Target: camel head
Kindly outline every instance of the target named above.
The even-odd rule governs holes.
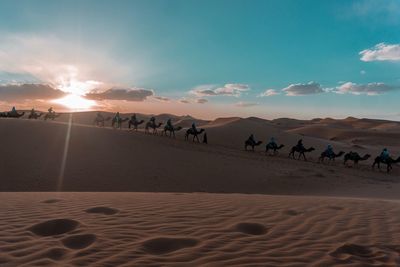
[[[284,146],[285,145],[281,144],[276,148],[279,149],[280,149],[284,147]]]
[[[393,162],[396,163],[400,162],[400,156]]]
[[[311,147],[305,150],[308,152],[311,152],[315,150],[315,148],[313,147]]]

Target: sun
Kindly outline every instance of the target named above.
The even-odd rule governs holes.
[[[96,105],[96,101],[86,99],[79,95],[73,94],[69,94],[64,97],[59,99],[52,100],[51,102],[55,103],[60,104],[72,110],[78,110],[82,111],[83,110],[87,110]]]

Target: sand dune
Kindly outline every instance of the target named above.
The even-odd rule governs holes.
[[[184,129],[178,132],[176,139],[137,132],[92,126],[95,113],[79,113],[72,116],[72,124],[67,123],[69,115],[65,115],[55,121],[16,119],[0,119],[1,150],[0,171],[0,191],[28,191],[32,192],[0,193],[0,266],[12,267],[17,266],[398,266],[400,261],[399,224],[400,168],[396,165],[390,174],[371,169],[372,158],[356,167],[344,167],[342,159],[329,163],[317,163],[318,154],[331,142],[337,150],[355,150],[377,156],[382,146],[373,142],[376,138],[389,143],[396,132],[376,129],[377,135],[368,134],[375,130],[336,124],[338,120],[297,122],[293,120],[270,121],[256,118],[231,118],[201,122],[208,135],[209,145],[184,141]],[[244,151],[243,142],[253,132],[258,140],[266,141],[272,136],[285,145],[278,156],[265,156],[263,144],[254,152]],[[288,159],[287,155],[290,147],[303,137],[305,145],[315,147],[316,151],[307,155],[310,162]],[[193,118],[176,116],[174,120],[186,128]],[[396,128],[386,122],[372,127]],[[346,119],[345,124],[352,123],[359,119]],[[35,191],[78,191],[82,192],[40,192]],[[399,151],[399,146],[392,146],[392,153]]]
[[[163,193],[0,193],[2,219],[0,223],[0,264],[5,267],[14,266],[244,266],[398,266],[400,259],[399,230],[400,218],[394,215],[400,213],[400,203],[396,201],[316,197],[210,194],[199,193],[185,194]],[[101,207],[118,211],[114,213],[91,213],[87,211]],[[48,202],[58,198],[57,202]]]

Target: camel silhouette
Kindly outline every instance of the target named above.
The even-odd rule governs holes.
[[[302,155],[304,159],[306,162],[307,160],[305,153],[311,152],[315,150],[315,148],[313,147],[307,148],[307,149],[303,147],[293,146],[289,154],[289,157],[293,157],[291,158],[295,159],[295,152],[298,152],[299,154],[298,159],[300,159]]]
[[[162,130],[161,135],[163,135],[167,136],[167,132],[170,132],[169,137],[174,137],[175,139],[175,132],[180,130],[183,128],[180,126],[172,126],[172,127],[168,125],[165,125],[163,131]]]
[[[107,118],[97,116],[94,120],[94,122],[93,122],[95,126],[102,127],[104,127],[105,126],[105,122],[111,120],[111,117],[107,117]]]
[[[330,160],[328,161],[335,161],[335,157],[336,158],[343,156],[345,153],[344,151],[340,151],[340,152],[336,154],[334,153],[330,155],[325,151],[323,152],[322,152],[320,156],[318,161],[320,162],[324,162],[324,159],[327,158]]]
[[[244,144],[245,149],[246,151],[248,150],[247,147],[251,147],[251,151],[254,151],[256,145],[257,146],[258,146],[262,144],[262,141],[259,141],[255,142],[251,140],[247,139]]]
[[[130,119],[128,118],[118,118],[114,117],[112,120],[112,128],[117,129],[122,129],[122,124]]]
[[[163,123],[161,122],[157,124],[154,122],[152,121],[150,121],[146,123],[145,128],[145,133],[150,134],[150,128],[153,129],[152,135],[153,134],[157,134],[157,129],[160,128]]]
[[[396,160],[390,157],[385,160],[383,160],[381,156],[377,156],[374,161],[374,162],[372,166],[373,170],[375,167],[375,165],[377,165],[379,170],[380,170],[380,164],[386,164],[387,166],[387,172],[389,173],[393,167],[392,168],[392,164],[394,164],[400,162],[400,155]]]
[[[41,113],[31,112],[28,117],[28,119],[37,119],[43,115],[43,113]]]
[[[358,165],[359,160],[360,161],[364,161],[370,158],[372,156],[368,154],[366,154],[362,157],[356,152],[349,152],[344,155],[344,164],[345,166],[348,161],[352,161],[354,162],[354,166]]]
[[[144,124],[144,120],[134,120],[130,119],[128,123],[128,127],[130,130],[132,125],[133,129],[133,130],[137,131],[138,130],[138,126],[142,124],[143,122]]]
[[[185,134],[185,140],[188,140],[189,139],[189,135],[193,135],[193,141],[192,139],[193,143],[196,137],[197,142],[201,142],[199,140],[198,135],[202,134],[205,130],[206,129],[200,129],[199,131],[195,131],[193,128],[189,128],[189,130],[188,128]]]
[[[24,116],[25,112],[20,113],[16,112],[2,112],[1,114],[0,112],[0,117],[15,118],[19,118],[23,116]]]
[[[57,114],[54,112],[50,113],[46,113],[44,117],[44,119],[45,121],[49,119],[50,121],[50,119],[53,120],[58,117],[62,115],[61,114]]]
[[[281,144],[278,146],[277,144],[269,143],[266,146],[265,154],[266,152],[267,154],[269,150],[272,150],[273,151],[272,155],[277,155],[278,151],[279,150],[283,148],[284,146],[285,145]]]

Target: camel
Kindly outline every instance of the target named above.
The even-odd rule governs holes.
[[[360,161],[363,161],[368,159],[372,156],[368,154],[366,154],[362,157],[356,152],[350,152],[344,155],[344,164],[345,166],[348,160],[349,162],[349,160],[354,162],[354,166],[358,165],[359,160]]]
[[[0,113],[0,117],[13,118],[19,118],[23,116],[24,116],[25,112],[19,113],[16,111],[12,112],[2,112]]]
[[[324,162],[324,159],[327,158],[330,160],[328,161],[335,161],[335,157],[336,158],[343,156],[345,153],[344,151],[340,151],[338,154],[334,153],[330,155],[325,151],[323,152],[322,152],[320,156],[318,161],[320,162]]]
[[[185,140],[188,140],[189,136],[189,135],[193,135],[193,141],[192,139],[193,143],[196,137],[197,142],[201,142],[199,140],[198,135],[202,134],[205,130],[206,129],[200,129],[198,132],[196,129],[196,132],[193,128],[189,128],[189,130],[188,128],[185,134]]]
[[[129,120],[129,118],[118,118],[118,119],[114,117],[112,120],[112,128],[117,129],[122,129],[122,123]]]
[[[133,130],[137,131],[138,130],[138,126],[143,123],[144,123],[144,120],[134,120],[130,119],[128,123],[129,128],[130,130],[132,125],[133,126]]]
[[[157,134],[157,129],[161,127],[162,123],[163,122],[161,122],[157,124],[155,123],[156,122],[150,121],[146,123],[145,128],[145,133],[150,133],[150,128],[153,129],[152,135],[153,134]]]
[[[252,140],[247,139],[245,142],[244,147],[245,145],[245,149],[247,152],[247,147],[250,146],[252,148],[251,151],[254,151],[255,146],[258,146],[262,144],[262,141],[253,142]]]
[[[28,117],[28,119],[37,119],[43,115],[43,113],[41,113],[31,112]]]
[[[46,113],[44,117],[45,122],[47,119],[49,119],[53,120],[61,115],[62,114],[57,114],[54,112],[50,112],[52,113]]]
[[[163,131],[162,130],[161,135],[164,135],[164,133],[167,137],[167,131],[170,132],[169,138],[170,137],[174,137],[175,139],[175,132],[180,130],[183,128],[180,126],[175,126],[177,127],[166,125],[165,124]]]
[[[105,126],[105,122],[111,120],[111,117],[103,118],[105,117],[96,116],[96,119],[95,117],[93,124],[94,122],[94,125],[99,127],[103,127]]]
[[[374,162],[372,166],[373,170],[375,167],[375,165],[377,165],[379,170],[380,170],[380,164],[386,164],[387,166],[387,172],[389,173],[392,168],[393,168],[392,165],[393,164],[400,162],[400,155],[396,160],[390,157],[385,160],[383,160],[381,156],[377,156],[374,161]]]
[[[279,152],[277,151],[284,147],[283,143],[282,145],[281,143],[278,147],[278,145],[274,143],[268,143],[266,146],[265,154],[266,152],[267,154],[269,150],[273,150],[273,154],[271,155],[275,155]]]
[[[289,154],[289,157],[293,157],[291,158],[295,159],[295,152],[298,152],[299,154],[298,160],[299,159],[303,156],[304,160],[307,161],[307,159],[305,155],[305,153],[311,152],[315,150],[314,146],[306,149],[307,148],[297,146],[293,146]]]

